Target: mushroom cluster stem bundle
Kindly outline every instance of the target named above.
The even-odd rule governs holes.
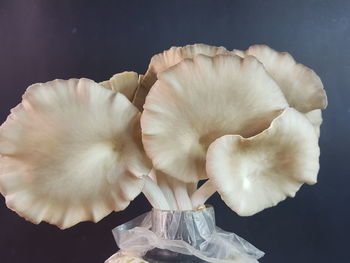
[[[164,210],[170,210],[170,206],[168,202],[160,188],[150,177],[146,176],[144,177],[145,181],[145,184],[143,190],[143,192],[147,199],[154,208]]]
[[[205,203],[217,190],[216,191],[216,186],[210,181],[212,180],[208,180],[196,190],[191,196],[191,200],[192,204],[195,209],[205,204]]]
[[[166,175],[163,173],[159,171],[155,171],[155,172],[157,175],[157,182],[161,190],[165,197],[168,202],[170,210],[178,210],[178,204],[172,187],[170,183],[171,178],[170,178]]]
[[[192,210],[193,208],[192,203],[189,196],[187,186],[187,184],[181,181],[171,178],[171,184],[170,184],[173,190],[175,198],[177,202],[178,211],[179,210]]]

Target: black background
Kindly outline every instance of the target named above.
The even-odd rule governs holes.
[[[267,253],[261,261],[271,263],[350,262],[347,258],[349,249],[350,196],[349,192],[350,174],[349,164],[350,148],[349,136],[350,126],[350,91],[349,87],[350,65],[350,1],[333,0],[283,1],[244,0],[200,1],[68,1],[12,1],[1,0],[0,5],[0,122],[4,121],[10,109],[20,102],[22,94],[28,85],[57,78],[86,77],[98,81],[108,79],[112,74],[126,70],[133,70],[144,74],[151,56],[175,45],[182,45],[200,42],[213,45],[222,45],[230,49],[246,49],[250,44],[265,43],[280,51],[288,51],[300,62],[314,69],[320,76],[328,93],[329,107],[324,113],[324,122],[320,141],[321,151],[321,167],[318,184],[312,187],[304,185],[294,199],[289,199],[252,217],[242,218],[227,208],[217,195],[208,202],[215,205],[218,225],[227,230],[237,233]],[[0,263],[39,263],[102,262],[117,250],[110,229],[150,209],[143,196],[138,197],[125,211],[112,214],[97,224],[83,223],[64,231],[45,223],[37,226],[25,221],[7,208],[1,195],[0,200]]]

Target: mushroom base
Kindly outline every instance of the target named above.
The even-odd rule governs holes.
[[[115,228],[113,232],[116,242],[121,250],[104,263],[109,263],[130,262],[128,261],[123,261],[121,257],[138,257],[138,262],[161,263],[175,262],[190,263],[205,263],[209,262],[222,263],[232,262],[247,263],[257,263],[257,260],[265,254],[249,243],[235,234],[224,231],[215,226],[215,215],[213,206],[203,206],[201,209],[185,211],[175,210],[159,210],[155,209],[128,222]]]
[[[162,210],[152,209],[152,231],[162,238],[169,240],[181,240],[185,241],[190,245],[200,250],[201,243],[205,242],[205,237],[211,235],[215,229],[215,216],[213,206],[207,206],[200,209],[185,211]],[[151,263],[183,262],[186,263],[207,263],[196,256],[178,253],[167,249],[154,248],[146,253],[146,254],[143,258]],[[208,227],[206,228],[202,228],[194,227],[195,224],[205,220]],[[177,230],[174,231],[174,221],[178,222]]]
[[[173,263],[177,262],[188,263],[205,263],[208,261],[204,261],[194,256],[190,255],[186,255],[174,252],[169,250],[163,249],[154,248],[146,253],[146,255],[142,258],[144,259],[150,263]]]

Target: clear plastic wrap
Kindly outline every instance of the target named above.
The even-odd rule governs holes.
[[[143,258],[152,263],[152,260],[157,253],[152,253],[152,251],[169,251],[164,254],[170,257],[185,255],[192,256],[195,260],[191,261],[185,260],[171,261],[174,262],[201,262],[224,263],[255,263],[265,254],[240,237],[233,233],[227,232],[217,227],[215,223],[215,216],[213,207],[208,206],[201,209],[190,211],[164,211],[155,209],[113,229],[113,234],[118,246],[121,250],[105,262],[108,263],[120,263],[122,257],[135,257],[135,261],[124,261],[127,262],[146,262],[144,261],[137,261],[136,258],[142,259]],[[167,262],[165,259],[153,260],[153,262]]]

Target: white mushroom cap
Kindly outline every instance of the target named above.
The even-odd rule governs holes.
[[[130,72],[126,71],[126,72],[119,73],[112,76],[109,80],[101,82],[99,84],[104,87],[111,90],[119,92],[126,96],[129,100],[130,101],[132,101],[137,88],[139,83],[139,77],[138,73],[134,72]]]
[[[314,127],[317,135],[320,136],[320,127],[323,121],[322,117],[322,113],[321,110],[317,109],[315,110],[314,110],[304,114],[304,115],[311,123]]]
[[[233,49],[232,53],[242,58],[244,58],[246,56],[245,51],[240,50],[236,49]]]
[[[325,109],[327,105],[327,97],[321,80],[315,72],[309,68],[299,63],[296,63],[292,56],[288,53],[284,52],[278,52],[265,45],[253,45],[246,51],[246,55],[251,55],[257,58],[263,64],[267,71],[274,79],[280,87],[284,94],[290,106],[301,112],[305,113],[315,109]]]
[[[304,115],[292,108],[287,108],[281,115],[274,120],[269,128],[258,135],[248,138],[244,138],[239,135],[227,135],[220,138],[211,144],[208,150],[206,168],[210,179],[226,204],[237,213],[242,216],[249,216],[277,204],[288,196],[293,197],[303,183],[316,184],[319,167],[319,156],[318,137],[313,127]]]
[[[22,216],[34,223],[45,221],[63,228],[67,228],[82,221],[98,221],[113,211],[123,210],[141,192],[144,182],[141,177],[149,172],[147,162],[136,139],[140,140],[139,115],[138,110],[122,94],[113,92],[88,79],[71,79],[69,80],[58,80],[30,86],[23,97],[22,103],[15,108],[0,129],[0,190],[6,199],[7,206]]]
[[[159,54],[153,56],[151,60],[150,64],[146,73],[140,84],[139,88],[136,92],[135,98],[133,104],[141,111],[146,97],[150,89],[157,79],[157,74],[175,65],[180,62],[184,59],[188,58],[192,58],[199,54],[202,54],[208,56],[214,56],[220,54],[228,54],[232,53],[223,47],[219,47],[211,46],[203,44],[196,44],[192,45],[188,45],[183,47],[173,47]]]
[[[226,134],[239,134],[245,137],[250,137],[266,129],[274,118],[288,105],[280,89],[275,82],[265,71],[262,65],[253,57],[247,57],[243,59],[237,56],[227,55],[219,55],[212,57],[199,55],[192,59],[186,59],[158,75],[158,80],[148,94],[141,119],[142,137],[145,149],[155,168],[184,182],[196,182],[200,179],[206,178],[205,165],[206,151],[210,144],[216,139]]]
[[[312,70],[305,66],[296,62],[290,54],[285,52],[278,52],[265,45],[252,45],[247,51],[243,52],[239,50],[233,50],[234,53],[244,57],[244,56],[249,55],[255,56],[259,61],[263,63],[267,71],[275,80],[281,88],[290,106],[295,108],[299,111],[305,113],[306,116],[314,126],[319,136],[320,133],[320,126],[322,122],[322,114],[320,109],[326,108],[327,104],[327,97],[321,81],[317,74]]]

